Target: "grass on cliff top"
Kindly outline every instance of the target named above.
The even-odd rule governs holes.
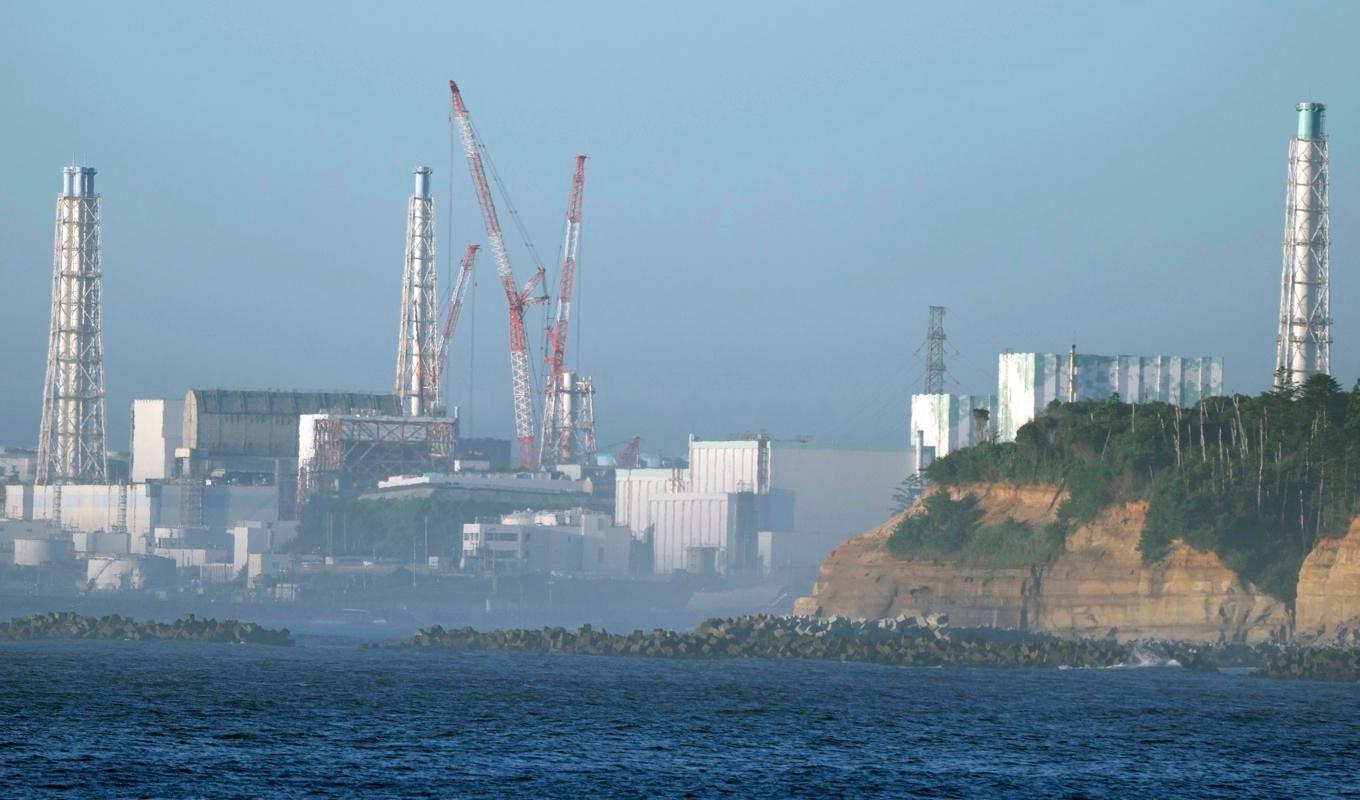
[[[928,479],[947,486],[979,482],[1043,483],[1062,486],[1069,496],[1057,513],[1063,533],[1094,518],[1105,507],[1125,500],[1147,500],[1148,512],[1139,547],[1145,562],[1159,561],[1177,538],[1200,550],[1217,553],[1230,568],[1266,592],[1289,603],[1294,600],[1300,566],[1319,538],[1341,536],[1360,509],[1360,382],[1347,394],[1330,376],[1318,375],[1301,384],[1258,395],[1208,398],[1184,409],[1161,403],[1127,404],[1114,395],[1109,400],[1055,404],[1020,430],[1014,443],[987,443],[955,451],[929,466]],[[922,521],[907,525],[898,546],[905,553],[923,547],[930,536],[915,529],[933,524]],[[942,552],[968,552],[977,533],[957,524],[950,534],[958,540]]]
[[[888,539],[887,548],[896,558],[948,562],[968,566],[995,568],[1024,568],[1049,562],[1063,551],[1065,536],[1057,524],[1035,528],[1009,518],[1000,524],[982,525],[983,512],[971,496],[955,501],[945,492],[937,492],[926,499],[921,510],[917,514],[903,518]]]

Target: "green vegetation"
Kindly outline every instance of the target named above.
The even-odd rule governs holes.
[[[943,485],[998,481],[1060,484],[1069,494],[1058,513],[1061,533],[1095,517],[1101,509],[1114,502],[1142,499],[1150,504],[1140,548],[1146,562],[1160,559],[1175,539],[1220,555],[1231,568],[1280,600],[1293,601],[1299,566],[1318,538],[1341,536],[1360,507],[1360,383],[1347,395],[1332,378],[1322,374],[1299,386],[1258,395],[1209,398],[1186,410],[1160,403],[1133,405],[1111,400],[1055,404],[1019,431],[1015,443],[986,443],[952,453],[929,466],[928,478]],[[893,539],[931,541],[927,533],[910,533],[918,527],[936,529],[935,537],[956,536],[955,552],[971,546],[979,532],[960,523],[952,511],[938,523],[905,523]]]
[[[904,518],[889,538],[888,550],[899,558],[952,562],[981,567],[1026,567],[1047,562],[1062,551],[1064,536],[1058,524],[1036,529],[1012,519],[993,525],[980,525],[983,513],[971,496],[954,501],[946,492],[938,492],[925,499],[922,513]]]

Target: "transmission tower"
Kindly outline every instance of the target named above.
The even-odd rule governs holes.
[[[1282,387],[1298,385],[1314,374],[1330,374],[1330,345],[1331,341],[1329,245],[1329,161],[1328,142],[1324,127],[1325,107],[1322,103],[1298,103],[1298,128],[1289,148],[1279,326],[1277,338],[1276,385]]]
[[[945,308],[941,306],[929,306],[929,324],[927,336],[927,348],[924,394],[943,394],[945,373],[944,352],[946,337],[943,324]]]
[[[440,404],[437,329],[435,236],[434,206],[429,190],[430,168],[421,166],[415,170],[415,189],[408,202],[402,294],[395,383],[395,392],[400,399],[404,414],[423,417]]]
[[[37,480],[38,484],[103,483],[107,481],[104,376],[101,321],[100,198],[94,187],[95,168],[71,166],[64,169],[62,194],[57,199],[50,331],[38,449]]]

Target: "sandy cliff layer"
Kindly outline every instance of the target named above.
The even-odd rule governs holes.
[[[1311,641],[1360,638],[1360,518],[1354,519],[1347,534],[1342,538],[1320,540],[1301,566],[1295,607],[1296,619],[1295,631],[1299,639]]]
[[[1286,607],[1233,574],[1215,554],[1198,552],[1178,542],[1158,564],[1144,565],[1136,548],[1147,509],[1144,503],[1128,503],[1106,509],[1099,517],[1069,535],[1066,552],[1051,564],[1027,569],[995,569],[896,559],[887,552],[885,544],[897,520],[839,546],[825,559],[811,597],[799,600],[799,612],[857,617],[893,617],[901,614],[948,613],[952,625],[1014,628],[1066,636],[1258,642],[1279,638],[1289,627]],[[974,485],[950,493],[976,495],[990,525],[1010,517],[1036,526],[1053,521],[1059,501],[1053,486]],[[1356,538],[1357,565],[1360,561],[1360,538]]]

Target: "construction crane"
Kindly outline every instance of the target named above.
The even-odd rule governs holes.
[[[579,251],[586,155],[577,155],[567,206],[566,229],[554,321],[547,331],[546,371],[539,459],[541,465],[548,467],[574,459],[573,434],[575,427],[575,403],[563,403],[563,391],[571,391],[565,372],[565,357],[568,341],[574,277]]]
[[[616,467],[621,468],[637,468],[640,464],[640,437],[634,436],[620,452],[616,456]]]
[[[442,401],[445,396],[443,378],[447,365],[449,349],[456,329],[465,295],[471,282],[474,264],[479,245],[469,244],[460,265],[460,269],[446,307],[433,368],[432,396],[437,398],[436,405],[442,407]]]
[[[543,280],[545,272],[541,265],[522,287],[517,286],[504,241],[494,202],[488,185],[481,155],[482,147],[475,134],[466,107],[456,83],[449,80],[454,120],[460,135],[478,198],[489,243],[508,304],[509,343],[515,428],[520,468],[531,469],[536,466],[534,419],[527,336],[524,327],[525,307],[546,301],[546,297],[533,295],[535,290]]]

